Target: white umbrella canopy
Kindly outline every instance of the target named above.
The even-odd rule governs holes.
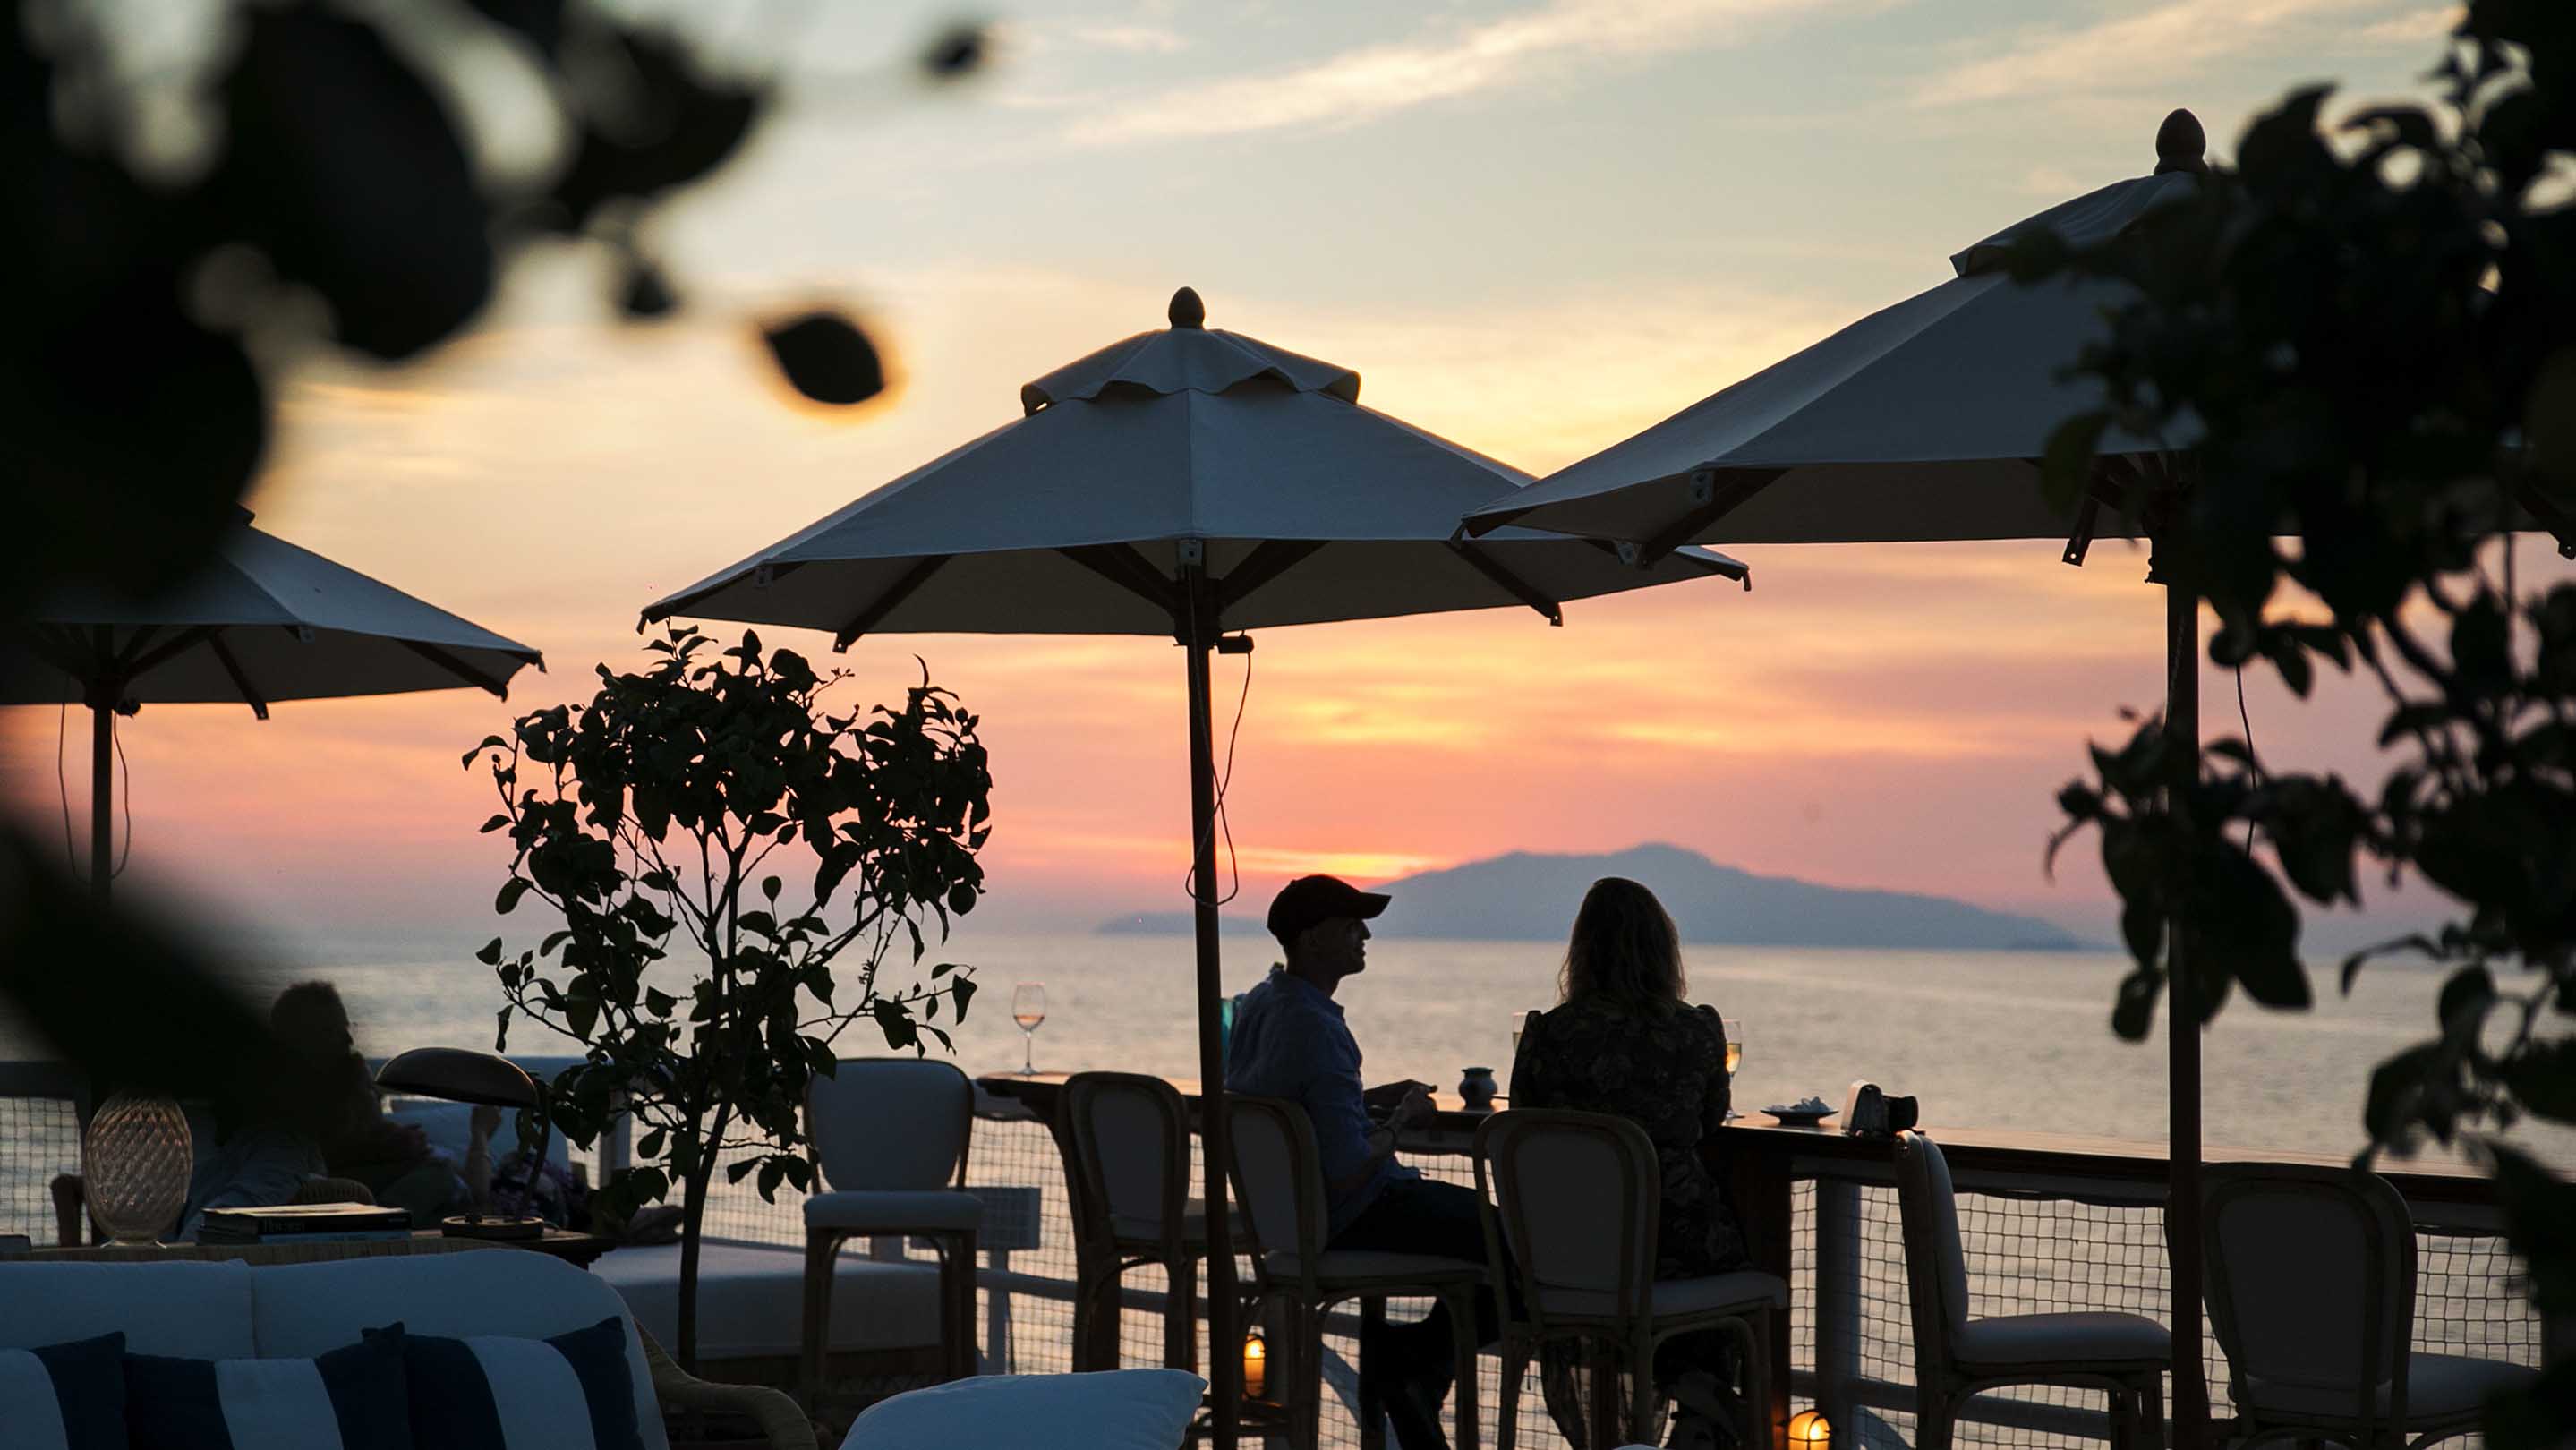
[[[1176,323],[1093,354],[1022,389],[1026,415],[889,483],[791,537],[647,608],[647,621],[681,614],[828,629],[842,646],[869,632],[1178,634],[1183,541],[1200,550],[1216,610],[1207,627],[1232,630],[1526,604],[1552,616],[1563,601],[1715,574],[1747,581],[1743,564],[1696,549],[1634,569],[1616,548],[1510,528],[1472,542],[1456,537],[1461,514],[1528,484],[1529,475],[1357,403],[1357,374],[1230,333]]]
[[[523,665],[543,666],[540,653],[251,526],[246,509],[206,569],[164,594],[139,600],[97,590],[68,590],[51,598],[32,616],[0,628],[0,704],[84,703],[93,714],[92,862],[94,890],[108,893],[113,718],[147,703],[243,702],[262,720],[275,701],[390,694],[471,686],[504,696],[508,679]]]
[[[270,702],[424,691],[470,685],[499,694],[522,665],[542,665],[540,653],[254,527],[246,513],[209,565],[185,584],[159,597],[136,600],[93,590],[61,592],[13,632],[8,643],[25,656],[0,677],[0,704],[84,702],[105,688],[112,704],[242,702],[264,719]]]
[[[2178,109],[2159,128],[2155,174],[2113,184],[2031,217],[1952,256],[1954,278],[1884,310],[1644,431],[1466,518],[1469,534],[1515,524],[1630,540],[1646,555],[1686,542],[1846,543],[2066,539],[2065,561],[2080,564],[2094,534],[2128,535],[2132,522],[2093,491],[2062,514],[2045,503],[2038,466],[2051,433],[2068,418],[2102,404],[2098,383],[2061,376],[2088,343],[2109,337],[2106,313],[2132,294],[2107,279],[2014,283],[2000,265],[2011,242],[2044,229],[2079,247],[2108,240],[2199,186],[2206,137],[2196,118]],[[2177,1009],[2169,1013],[2171,1324],[2201,1324],[2199,1033]],[[2166,583],[2166,728],[2198,740],[2198,597],[2185,572],[2154,563],[2149,581]],[[2180,1450],[2198,1450],[2209,1431],[2199,1353],[2176,1354],[2174,1421]],[[2196,435],[2153,441],[2111,432],[2099,442],[2098,472],[2159,470],[2155,455],[2196,443]],[[2179,922],[2167,930],[2167,968],[2175,981],[2187,980]]]
[[[2103,402],[2098,380],[2060,377],[2087,342],[2108,337],[2104,314],[2129,296],[2126,284],[2092,278],[2017,284],[2001,269],[2010,242],[2049,230],[2078,246],[2105,241],[2194,188],[2200,148],[2196,122],[2180,137],[2159,136],[2159,173],[2110,185],[2027,219],[1952,256],[1954,278],[1867,317],[1636,435],[1467,516],[1471,535],[1510,523],[1665,547],[1685,542],[1828,543],[2066,538],[2078,522],[2045,504],[2036,466],[2056,425]],[[2104,454],[2149,454],[2192,440],[2137,440],[2113,430],[2100,443]],[[2126,522],[2103,514],[2101,533],[2120,536]]]
[[[1524,604],[1561,623],[1562,601],[1714,575],[1750,582],[1743,564],[1699,549],[1679,550],[1638,568],[1634,548],[1508,528],[1471,541],[1460,533],[1460,516],[1526,485],[1528,475],[1359,404],[1357,373],[1236,334],[1205,329],[1201,300],[1187,287],[1172,298],[1169,330],[1137,335],[1053,372],[1022,389],[1024,416],[886,485],[797,534],[644,610],[646,622],[681,615],[829,629],[840,648],[870,632],[1112,633],[1174,637],[1186,646],[1197,969],[1212,1362],[1219,1444],[1233,1444],[1239,1367],[1228,1332],[1233,1316],[1217,1008],[1220,990],[1208,656],[1221,632]]]

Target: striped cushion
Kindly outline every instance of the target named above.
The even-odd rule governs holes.
[[[126,1355],[125,1371],[131,1450],[408,1450],[412,1447],[400,1326],[314,1358],[202,1360]]]
[[[26,1350],[0,1350],[0,1440],[12,1450],[128,1450],[124,1371],[124,1336],[120,1331],[95,1338]]]
[[[643,1450],[626,1352],[627,1332],[624,1316],[612,1315],[594,1326],[545,1339],[481,1336],[460,1339],[409,1335],[401,1340],[411,1387],[411,1434],[414,1450]]]

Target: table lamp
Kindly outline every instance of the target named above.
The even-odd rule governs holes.
[[[545,1163],[550,1129],[542,1112],[545,1094],[543,1085],[513,1062],[495,1054],[463,1049],[431,1047],[408,1050],[386,1062],[374,1078],[381,1090],[448,1101],[503,1108],[540,1110],[541,1128],[531,1172],[531,1186]],[[542,1218],[479,1213],[446,1218],[440,1227],[446,1236],[500,1239],[542,1238],[547,1224]]]

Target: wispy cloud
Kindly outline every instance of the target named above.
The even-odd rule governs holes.
[[[2400,45],[2428,44],[2452,33],[2462,21],[2466,7],[2456,3],[2443,3],[2425,7],[2386,19],[2365,27],[2359,35],[2363,41],[2377,44]]]
[[[1520,82],[1554,67],[1590,61],[1623,59],[1733,41],[1753,22],[1806,9],[1798,0],[1552,0],[1517,13],[1472,24],[1445,23],[1415,38],[1358,47],[1289,71],[1227,78],[1168,90],[1113,107],[1073,129],[1075,141],[1098,145],[1180,137],[1237,134],[1296,127],[1346,127],[1431,103],[1452,100]]]
[[[2001,49],[1938,74],[1917,90],[1913,100],[1923,106],[1942,106],[2162,84],[2207,63],[2272,42],[2302,22],[2369,4],[2371,0],[2171,0],[2144,10],[2076,28],[2041,27],[2001,41]],[[1979,48],[1991,51],[1995,41],[1985,40]]]

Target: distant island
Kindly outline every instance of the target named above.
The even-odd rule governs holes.
[[[1648,843],[1612,854],[1581,855],[1516,852],[1396,880],[1378,888],[1397,898],[1374,928],[1383,935],[1484,940],[1562,940],[1590,882],[1606,875],[1627,876],[1653,889],[1673,913],[1685,940],[1699,943],[1798,947],[1999,950],[2091,950],[2100,948],[2049,922],[1938,896],[1830,886],[1723,866],[1690,849]],[[1178,934],[1192,930],[1186,911],[1125,915],[1100,924],[1100,934]],[[1248,911],[1239,906],[1223,918],[1228,934],[1262,931],[1258,903]]]

